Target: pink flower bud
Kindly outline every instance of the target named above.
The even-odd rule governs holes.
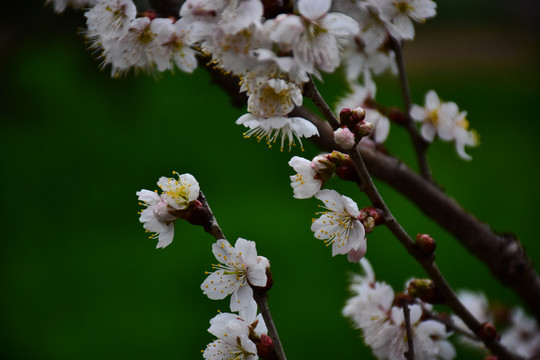
[[[433,254],[436,248],[436,244],[434,240],[430,235],[426,234],[418,234],[416,238],[416,244],[424,254],[429,255]]]
[[[354,122],[360,122],[364,120],[366,115],[365,111],[362,107],[358,107],[351,112],[351,117]]]
[[[346,127],[342,127],[337,129],[334,133],[334,139],[336,143],[340,146],[345,149],[351,149],[355,144],[355,137],[353,133]]]

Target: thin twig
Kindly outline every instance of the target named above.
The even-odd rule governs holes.
[[[396,57],[396,61],[398,66],[399,80],[402,95],[405,108],[406,127],[411,137],[415,150],[420,169],[420,172],[426,180],[432,181],[432,176],[426,154],[428,144],[421,136],[410,115],[412,104],[409,85],[405,68],[405,64],[401,45],[399,40],[391,37],[390,46],[395,53]]]
[[[211,209],[203,192],[201,190],[198,199],[201,203],[207,210],[207,215],[208,217],[206,223],[203,225],[206,232],[213,236],[216,240],[225,239],[226,238],[215,217]]]
[[[413,336],[410,319],[410,310],[406,301],[403,301],[402,306],[404,317],[406,329],[408,346],[408,350],[404,354],[407,360],[415,360],[414,350],[413,337]]]
[[[261,293],[255,290],[254,289],[253,296],[257,304],[265,322],[270,338],[272,339],[274,350],[279,360],[286,360],[286,356],[278,334],[277,329],[273,320],[268,303],[268,297],[267,293]]]
[[[310,99],[317,107],[322,113],[324,117],[330,124],[335,131],[340,125],[339,121],[331,109],[321,95],[319,91],[312,78],[308,82],[304,84],[304,96]]]

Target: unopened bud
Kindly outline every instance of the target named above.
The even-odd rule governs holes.
[[[419,298],[423,301],[428,303],[435,304],[442,303],[444,300],[444,298],[436,286],[434,282],[430,279],[415,279],[410,282],[408,286],[407,291],[410,295],[414,297]]]
[[[370,206],[372,207],[366,207],[361,210],[365,212],[366,212],[369,216],[373,218],[375,222],[375,225],[380,225],[384,223],[385,219],[385,215],[383,211],[383,210],[377,208]]]
[[[369,216],[362,222],[362,223],[365,229],[366,234],[372,232],[375,226],[375,222],[373,218]]]
[[[436,248],[436,243],[432,237],[430,235],[426,234],[418,234],[416,237],[416,244],[423,253],[427,255],[432,255],[434,252]]]
[[[360,137],[363,137],[368,135],[371,133],[373,125],[372,124],[372,123],[365,121],[361,121],[355,126],[355,130],[356,134]]]
[[[349,108],[345,108],[341,110],[339,115],[340,121],[340,122],[342,125],[346,125],[350,123],[351,122],[352,110]]]
[[[364,120],[366,115],[365,111],[362,107],[358,107],[354,109],[351,114],[351,119],[355,122],[360,122]]]
[[[347,150],[353,148],[356,142],[355,139],[355,135],[346,127],[345,126],[338,128],[334,133],[334,140],[336,144]]]
[[[481,327],[478,332],[478,336],[479,336],[481,340],[489,342],[497,338],[497,331],[494,325],[491,324],[486,322],[481,325]]]
[[[318,155],[313,159],[311,164],[312,168],[323,181],[330,179],[336,168],[336,164],[331,160],[329,153],[324,155]]]
[[[259,357],[263,360],[271,360],[278,359],[275,353],[273,344],[272,340],[268,335],[264,334],[263,333],[260,337],[260,341],[256,342],[257,352],[258,357]]]

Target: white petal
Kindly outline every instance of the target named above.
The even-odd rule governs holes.
[[[238,290],[233,293],[231,297],[230,304],[231,311],[235,312],[243,309],[249,306],[250,302],[252,299],[253,292],[251,288],[248,284],[244,284],[244,285],[238,288]]]
[[[331,0],[298,0],[298,6],[299,12],[305,17],[311,20],[316,20],[323,16],[330,10],[331,4]]]

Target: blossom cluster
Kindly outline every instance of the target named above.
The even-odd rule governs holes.
[[[303,86],[313,76],[321,78],[321,72],[332,73],[342,64],[349,80],[355,86],[361,73],[366,79],[365,87],[370,87],[368,79],[370,73],[378,74],[388,69],[395,71],[394,54],[388,45],[390,37],[400,41],[414,39],[413,21],[422,22],[435,15],[436,4],[431,0],[303,0],[273,3],[259,0],[188,0],[183,3],[178,14],[173,17],[162,17],[154,11],[137,9],[132,0],[48,0],[59,13],[69,6],[76,8],[86,7],[87,28],[84,32],[93,50],[100,54],[103,66],[110,65],[113,76],[118,76],[130,70],[159,71],[178,69],[189,73],[194,71],[198,65],[197,57],[226,73],[238,76],[241,80],[240,92],[245,92],[248,98],[248,112],[235,122],[248,128],[244,136],[264,140],[270,146],[279,140],[280,148],[295,146],[296,142],[302,145],[302,139],[319,134],[317,128],[304,118],[294,115],[293,109],[303,103]],[[374,124],[377,143],[384,141],[388,132],[388,122],[370,109],[366,120]]]
[[[374,226],[382,221],[382,214],[372,207],[359,209],[355,201],[348,197],[340,194],[334,190],[320,188],[335,172],[345,179],[352,166],[350,158],[346,155],[336,151],[330,154],[316,156],[312,161],[296,156],[291,159],[289,165],[298,173],[290,177],[295,198],[303,199],[315,197],[321,201],[323,210],[316,214],[320,217],[312,220],[311,229],[314,233],[315,238],[323,240],[327,246],[332,246],[332,256],[340,254],[347,255],[350,262],[358,262],[365,254],[367,250],[366,234],[372,231]]]
[[[386,283],[376,281],[374,272],[367,259],[363,258],[360,262],[365,272],[364,276],[355,276],[351,288],[353,295],[347,302],[343,310],[343,315],[351,319],[356,327],[362,331],[364,342],[370,347],[377,358],[383,360],[393,360],[406,359],[404,354],[408,349],[407,334],[403,309],[398,306],[394,305],[395,294],[393,289]],[[424,312],[431,311],[431,305],[420,301],[417,303],[409,305],[412,340],[416,359],[431,360],[442,359],[447,360],[455,358],[456,354],[454,347],[447,339],[451,334],[447,331],[445,325],[437,321],[426,318]]]

